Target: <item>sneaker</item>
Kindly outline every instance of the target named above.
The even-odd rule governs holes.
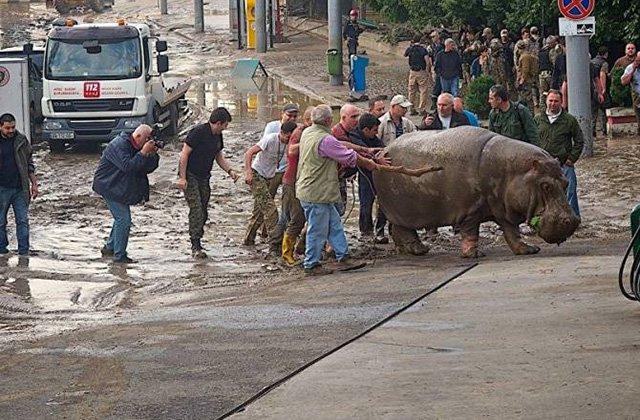
[[[349,256],[345,256],[342,260],[335,262],[335,268],[339,271],[349,271],[354,270],[365,267],[367,265],[364,262],[355,260]]]
[[[132,259],[127,256],[119,258],[113,260],[114,263],[121,264],[130,264],[137,263],[137,261]]]
[[[192,253],[193,258],[198,259],[206,259],[207,257],[207,256],[206,252],[202,249],[194,249],[193,248]]]
[[[333,270],[328,269],[319,264],[309,268],[305,268],[304,271],[306,276],[317,276],[328,275],[333,273]]]
[[[388,244],[389,242],[389,241],[388,237],[384,236],[380,235],[382,236],[376,236],[374,240],[375,243],[378,244]]]
[[[111,257],[114,255],[114,251],[113,250],[108,248],[105,246],[100,250],[102,257]]]

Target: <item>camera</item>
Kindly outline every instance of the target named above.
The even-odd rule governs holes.
[[[152,130],[150,134],[150,138],[154,141],[155,146],[159,149],[162,149],[164,146],[164,142],[160,140],[157,139],[158,134],[161,132],[164,127],[164,125],[160,123],[156,123],[152,125]]]

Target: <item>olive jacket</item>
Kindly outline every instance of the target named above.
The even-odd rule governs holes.
[[[527,107],[519,103],[511,102],[509,109],[505,112],[498,109],[492,109],[489,116],[489,130],[501,135],[526,142],[534,145],[538,145],[538,130],[530,111]]]
[[[584,135],[575,117],[571,115],[563,110],[558,118],[552,123],[549,122],[549,117],[545,114],[536,114],[535,121],[538,128],[540,144],[538,145],[545,150],[564,165],[568,158],[574,163],[580,158],[584,143]]]

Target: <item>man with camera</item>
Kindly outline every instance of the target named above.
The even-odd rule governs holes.
[[[152,136],[153,129],[149,126],[144,124],[138,127],[131,135],[123,131],[109,143],[103,153],[95,173],[93,183],[93,190],[104,198],[114,219],[113,226],[106,244],[101,251],[103,256],[112,256],[115,263],[132,263],[136,262],[127,256],[127,247],[131,224],[130,206],[149,200],[149,188],[148,175],[158,167],[159,159],[157,153],[158,147]]]
[[[210,186],[211,171],[215,160],[219,167],[227,173],[236,182],[240,175],[233,170],[222,152],[223,146],[223,140],[222,133],[227,127],[232,118],[227,109],[223,107],[219,107],[212,112],[208,122],[194,127],[189,133],[184,143],[179,162],[179,178],[176,185],[185,192],[185,196],[189,209],[189,233],[193,258],[206,258],[201,242],[204,232],[204,226],[208,218],[208,205],[211,191]]]

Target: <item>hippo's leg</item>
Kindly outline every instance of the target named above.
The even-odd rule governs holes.
[[[509,223],[500,223],[504,233],[504,237],[508,245],[512,251],[516,255],[524,255],[535,254],[539,252],[540,248],[536,246],[528,244],[522,240],[518,227],[513,225]]]
[[[394,224],[391,229],[391,235],[396,246],[399,252],[402,253],[414,255],[425,255],[430,249],[422,243],[419,238],[415,229],[410,229],[400,226]]]
[[[462,238],[461,249],[461,256],[464,258],[476,258],[483,257],[485,254],[478,250],[479,232],[480,223],[473,221],[465,221],[459,226]]]

